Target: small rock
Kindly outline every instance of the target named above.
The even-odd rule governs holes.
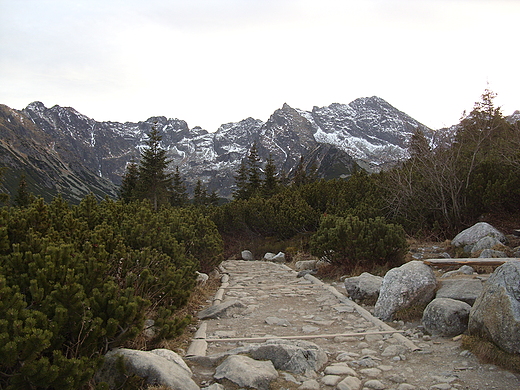
[[[321,380],[324,385],[329,386],[336,386],[341,379],[341,376],[337,375],[325,375]]]
[[[384,350],[381,354],[381,356],[387,357],[400,355],[406,352],[407,352],[407,348],[399,344],[395,344],[387,347]]]
[[[308,274],[313,275],[317,273],[317,270],[302,270],[297,273],[297,278],[301,278]]]
[[[207,319],[212,319],[226,317],[241,311],[247,307],[240,301],[234,299],[230,299],[220,304],[214,305],[208,308],[203,310],[198,313],[198,318],[202,320]]]
[[[439,383],[441,384],[436,384],[430,387],[430,390],[451,390],[452,388],[451,384],[447,383]]]
[[[400,374],[394,374],[389,376],[388,379],[389,380],[395,383],[400,383],[398,384],[405,383],[407,379],[406,378],[404,375],[399,373]]]
[[[291,326],[291,324],[288,320],[275,317],[267,317],[265,320],[266,323],[270,325],[284,326],[285,327]]]
[[[360,370],[360,373],[369,377],[376,378],[381,376],[382,371],[377,368],[368,368]]]
[[[361,387],[361,381],[359,378],[352,376],[348,376],[350,377],[347,377],[339,383],[338,382],[337,389],[340,390],[359,390]]]
[[[295,263],[295,266],[296,270],[300,271],[305,270],[313,270],[316,268],[317,260],[305,260],[303,261],[299,261]]]
[[[365,348],[361,350],[362,355],[369,356],[376,356],[378,353],[374,350],[367,348]]]
[[[416,386],[405,383],[403,383],[398,386],[397,390],[415,390],[417,389]]]
[[[225,390],[224,386],[220,385],[222,384],[215,383],[207,387],[205,387],[201,390]]]
[[[314,326],[306,325],[302,327],[302,332],[305,333],[311,333],[316,332],[320,330],[320,328]]]
[[[475,271],[471,266],[467,265],[463,265],[458,269],[453,271],[449,271],[442,275],[441,278],[447,278],[452,276],[464,274],[465,275],[473,275]]]
[[[284,263],[286,262],[286,258],[284,253],[282,252],[280,252],[274,256],[271,261],[279,263]]]
[[[297,383],[295,384],[300,384],[301,382],[297,380],[294,376],[289,373],[284,372],[280,375],[282,375],[283,379],[287,381],[288,382]]]
[[[360,355],[356,353],[352,352],[342,352],[337,355],[336,360],[341,361],[351,361],[355,359],[356,358],[360,357]]]
[[[336,365],[332,365],[325,368],[324,373],[327,375],[344,375],[357,376],[356,372],[350,367],[344,364],[334,364]]]
[[[249,261],[253,261],[254,259],[252,252],[248,250],[245,250],[241,252],[241,256],[243,260]]]
[[[382,390],[386,389],[386,387],[381,381],[377,380],[370,380],[364,383],[364,387],[371,389],[378,390]]]
[[[310,380],[304,381],[301,386],[298,387],[299,390],[318,390],[320,389],[320,385],[319,384],[316,380],[312,379]]]
[[[365,367],[370,368],[375,367],[379,364],[370,357],[363,357],[363,358],[357,361],[352,362],[352,364],[355,364],[361,367]]]
[[[374,342],[383,340],[383,336],[379,334],[375,334],[371,335],[370,334],[365,336],[365,340],[370,343],[370,342]]]

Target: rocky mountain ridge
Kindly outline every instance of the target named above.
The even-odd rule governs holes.
[[[74,191],[76,198],[93,185],[96,193],[113,196],[128,163],[139,156],[149,131],[155,124],[162,135],[162,147],[166,149],[173,168],[177,165],[190,188],[200,179],[211,190],[216,190],[220,196],[230,197],[234,181],[233,175],[253,144],[257,145],[260,157],[264,161],[271,155],[278,169],[290,175],[303,155],[305,165],[317,167],[319,176],[328,178],[348,175],[356,166],[376,170],[385,165],[407,157],[407,143],[412,133],[418,128],[428,135],[433,131],[392,106],[380,97],[358,98],[347,105],[335,103],[325,107],[315,107],[310,111],[300,110],[285,104],[273,113],[267,121],[250,118],[234,123],[222,124],[214,134],[198,127],[190,129],[185,121],[158,116],[136,123],[98,122],[78,112],[74,108],[57,106],[47,108],[40,102],[34,102],[19,111],[2,106],[2,133],[11,134],[11,143],[4,137],[2,164],[11,168],[14,158],[18,170],[28,161],[12,156],[14,145],[38,143],[40,154],[59,157],[64,169],[69,169],[72,176],[80,174],[87,177],[89,183]],[[61,179],[55,178],[46,183],[50,193],[66,192],[71,190],[59,183]],[[35,134],[29,136],[28,129]],[[36,160],[44,158],[32,156]]]

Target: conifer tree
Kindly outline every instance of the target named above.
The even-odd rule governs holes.
[[[219,198],[216,192],[217,191],[212,191],[208,198],[207,203],[209,205],[214,206],[218,206],[219,202]]]
[[[303,155],[302,155],[293,175],[292,184],[297,187],[317,181],[317,169],[315,164],[312,164],[309,169],[306,168]]]
[[[205,187],[202,183],[200,179],[199,179],[194,190],[194,197],[193,201],[194,205],[201,206],[206,205],[207,203],[208,198],[207,191]]]
[[[127,167],[124,175],[122,181],[119,193],[119,199],[120,199],[126,202],[130,202],[137,199],[137,188],[139,177],[139,167],[133,160]]]
[[[262,182],[262,195],[268,198],[274,195],[278,192],[279,180],[277,176],[276,167],[273,160],[272,155],[269,155],[264,171],[264,178]]]
[[[25,174],[22,173],[19,184],[18,188],[17,193],[14,199],[15,204],[19,207],[27,207],[31,202],[34,197],[28,190],[27,185]]]
[[[253,143],[248,155],[247,160],[247,171],[248,175],[247,184],[247,189],[249,197],[251,197],[259,194],[261,190],[262,181],[261,176],[260,164],[260,160],[256,143]]]
[[[185,183],[181,176],[179,171],[179,167],[177,166],[175,171],[172,177],[172,186],[171,191],[170,202],[172,206],[182,207],[187,205],[188,201],[188,195]]]
[[[235,200],[243,200],[248,199],[249,196],[247,187],[248,177],[247,167],[245,161],[242,161],[237,172],[235,176],[235,182],[236,188],[232,195]]]
[[[141,157],[139,165],[139,177],[137,191],[139,198],[149,199],[155,211],[157,211],[160,205],[166,204],[169,200],[172,182],[171,174],[167,173],[166,170],[170,162],[166,156],[166,150],[160,147],[160,143],[162,137],[154,124],[148,136],[150,137],[146,142],[147,148],[141,153]]]
[[[307,183],[309,181],[308,180],[304,164],[304,158],[305,157],[301,156],[293,177],[292,184],[296,186],[297,187],[301,186]]]

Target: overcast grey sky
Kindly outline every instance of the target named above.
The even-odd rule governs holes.
[[[252,117],[264,120],[285,102],[293,107],[308,110],[333,103],[347,103],[359,97],[377,95],[431,128],[439,128],[457,123],[463,111],[471,109],[487,86],[498,94],[496,101],[507,115],[520,108],[520,78],[518,73],[520,1],[511,0],[126,0],[0,0],[0,102],[18,110],[37,99],[49,107],[55,105],[70,106],[99,121],[139,121],[155,115],[184,119],[190,127],[199,126],[214,132],[220,124]]]

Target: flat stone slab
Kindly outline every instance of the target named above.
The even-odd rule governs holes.
[[[234,299],[230,299],[220,304],[214,305],[208,308],[203,310],[198,313],[198,318],[202,320],[207,319],[213,319],[225,317],[231,314],[231,312],[235,313],[247,307],[244,304],[238,300]]]

